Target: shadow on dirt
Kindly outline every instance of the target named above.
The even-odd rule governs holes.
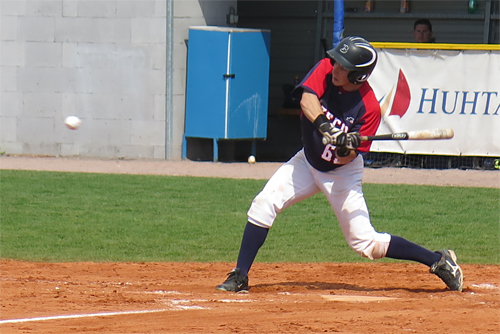
[[[286,292],[297,292],[305,290],[303,289],[310,290],[326,291],[337,290],[343,290],[365,292],[394,291],[405,291],[413,293],[442,293],[450,291],[446,289],[425,289],[411,288],[391,287],[377,288],[363,287],[358,285],[341,283],[311,282],[279,282],[281,283],[267,284],[260,284],[252,285],[250,288],[252,292],[267,292],[271,291]]]

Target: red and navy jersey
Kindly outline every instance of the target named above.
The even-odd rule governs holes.
[[[329,58],[325,58],[319,62],[312,68],[299,85],[306,91],[317,95],[321,103],[325,116],[335,127],[345,132],[358,132],[363,136],[369,136],[375,134],[379,126],[381,118],[380,106],[370,85],[366,82],[356,91],[348,92],[332,84],[332,74],[333,66]],[[340,166],[335,156],[335,146],[329,144],[325,146],[322,142],[322,135],[302,112],[301,118],[302,137],[306,158],[312,166],[321,171],[328,171]],[[357,151],[363,153],[369,152],[371,142],[362,142]]]

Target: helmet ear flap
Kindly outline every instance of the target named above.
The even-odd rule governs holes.
[[[350,71],[348,75],[348,79],[351,83],[355,84],[359,84],[364,82],[368,80],[369,74],[365,73],[361,73],[358,71]]]

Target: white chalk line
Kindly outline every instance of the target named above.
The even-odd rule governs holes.
[[[0,324],[15,323],[19,323],[39,321],[53,320],[82,318],[97,317],[111,316],[120,315],[139,314],[150,313],[156,313],[160,312],[171,311],[171,309],[157,309],[153,310],[146,310],[132,311],[110,312],[99,313],[83,314],[66,315],[54,316],[40,317],[32,318],[16,319],[4,320],[0,320]]]
[[[139,314],[163,312],[167,311],[186,310],[194,310],[209,309],[209,308],[197,305],[184,305],[194,302],[209,302],[212,300],[202,299],[191,300],[189,299],[176,299],[170,300],[163,301],[171,307],[167,309],[144,310],[138,311],[109,312],[85,314],[65,315],[41,317],[18,319],[0,320],[0,324],[16,323],[20,323],[51,320],[72,319],[80,318],[99,317],[120,315]],[[181,294],[180,292],[174,291],[166,291],[158,290],[160,291],[145,292],[141,292],[142,294],[149,293],[165,295],[172,294]],[[252,302],[252,300],[233,300],[223,299],[219,301],[222,302],[229,303],[234,302]]]
[[[210,302],[215,300],[198,299],[194,300],[184,299],[175,299],[173,300],[168,300],[164,301],[171,308],[162,309],[130,311],[112,312],[108,312],[85,314],[62,315],[56,316],[39,317],[18,319],[14,319],[0,320],[0,324],[19,323],[42,321],[52,320],[71,319],[95,317],[100,317],[120,315],[155,313],[161,312],[181,310],[191,310],[210,309],[206,307],[195,305],[184,305],[194,302]],[[142,292],[142,294],[149,293],[165,295],[172,294],[182,294],[176,291],[166,291],[158,290],[160,291],[146,292]],[[222,299],[218,302],[229,303],[234,303],[251,302],[254,300],[236,300]]]

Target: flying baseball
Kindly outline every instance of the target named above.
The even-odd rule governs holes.
[[[82,122],[80,118],[76,116],[69,116],[65,118],[64,123],[69,129],[74,130],[78,129],[81,126]]]

